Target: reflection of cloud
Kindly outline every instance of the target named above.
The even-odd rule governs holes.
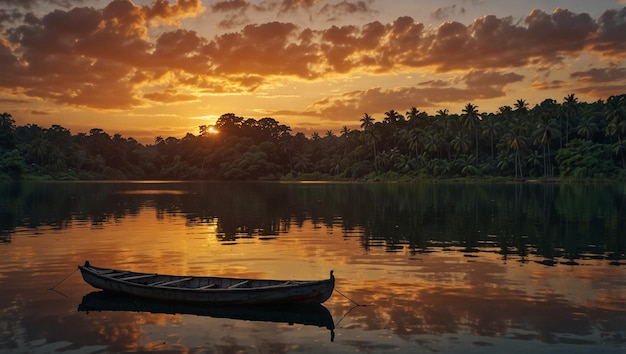
[[[429,334],[474,334],[486,337],[493,337],[525,332],[525,339],[551,343],[576,338],[589,344],[597,344],[585,337],[593,334],[598,325],[605,326],[602,330],[609,332],[619,329],[619,320],[610,324],[599,324],[600,318],[624,318],[624,310],[618,305],[624,301],[623,295],[605,298],[601,293],[594,299],[595,306],[588,306],[583,298],[583,306],[551,291],[528,294],[522,290],[505,274],[507,268],[489,262],[459,263],[442,262],[442,258],[431,254],[435,258],[420,264],[419,270],[408,274],[406,283],[395,280],[377,279],[375,288],[360,284],[344,284],[351,296],[360,302],[374,306],[359,309],[344,322],[345,327],[357,326],[367,330],[375,330],[388,326],[398,336]],[[458,275],[456,282],[450,283],[448,278]]]

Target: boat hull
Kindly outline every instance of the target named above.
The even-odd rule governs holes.
[[[261,304],[284,303],[323,303],[331,296],[334,289],[334,277],[331,271],[331,277],[325,280],[311,281],[286,281],[266,280],[268,281],[210,277],[186,277],[122,271],[95,267],[86,262],[85,266],[79,266],[84,281],[97,289],[126,294],[157,300],[190,303],[223,304]],[[146,282],[140,283],[109,275],[112,274],[132,273],[129,278],[154,277],[168,277],[169,283],[192,284],[203,284],[211,281],[231,284],[237,282],[244,283],[248,282],[261,284],[263,286],[247,287],[236,287],[232,285],[228,287],[212,288],[177,286],[151,285]]]

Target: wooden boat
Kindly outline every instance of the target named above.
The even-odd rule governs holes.
[[[200,276],[171,275],[104,268],[92,266],[87,260],[83,266],[78,266],[84,280],[95,288],[147,298],[159,300],[178,302],[213,304],[260,304],[283,303],[323,303],[331,296],[334,289],[335,278],[331,270],[329,279],[321,280],[285,280],[251,279]]]

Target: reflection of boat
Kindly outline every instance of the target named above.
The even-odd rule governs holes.
[[[138,296],[146,298],[178,302],[224,304],[300,303],[321,303],[325,301],[331,296],[334,289],[335,279],[331,270],[329,279],[312,281],[278,280],[249,279],[216,277],[169,275],[137,272],[96,267],[91,265],[87,261],[84,266],[79,266],[84,280],[95,288]]]
[[[81,303],[78,307],[78,311],[126,311],[171,314],[183,314],[252,321],[258,321],[310,325],[327,328],[334,331],[334,324],[332,316],[328,310],[321,304],[253,305],[241,305],[233,306],[178,303],[139,298],[131,296],[103,291],[95,291],[84,296]]]

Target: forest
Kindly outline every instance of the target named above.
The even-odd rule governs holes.
[[[155,136],[154,144],[143,145],[131,137],[126,138],[119,134],[111,135],[98,127],[76,135],[58,124],[47,128],[32,124],[17,126],[10,112],[0,114],[0,181],[43,179],[62,180],[310,180],[362,181],[457,179],[551,180],[564,179],[589,180],[626,180],[626,93],[590,103],[582,102],[572,93],[559,102],[553,99],[547,99],[531,108],[523,98],[492,113],[481,112],[475,104],[467,103],[460,113],[450,113],[446,108],[430,115],[414,107],[403,114],[392,109],[384,113],[384,117],[376,118],[366,113],[359,119],[360,129],[343,128],[340,132],[315,132],[309,137],[300,132],[293,134],[291,128],[270,117],[259,119],[240,117],[233,113],[223,114],[213,126],[198,126],[197,136],[190,132],[182,138]]]

